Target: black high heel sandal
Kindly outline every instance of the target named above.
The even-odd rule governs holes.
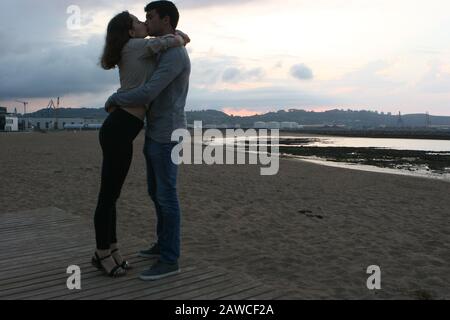
[[[104,267],[101,262],[111,257],[111,255],[101,258],[98,255],[96,251],[95,253],[95,257],[92,257],[91,261],[92,265],[98,269],[98,270],[102,270],[105,274],[106,275],[112,278],[116,278],[121,277],[126,275],[126,270],[121,267],[122,266],[116,265],[109,273]]]
[[[127,270],[131,270],[132,268],[131,264],[127,261],[125,260],[121,263],[123,264],[118,264],[118,263],[114,256],[113,257],[113,258],[117,265],[121,267],[122,269]],[[111,253],[111,254],[115,254],[114,253],[119,251],[118,247],[117,249],[112,250]]]

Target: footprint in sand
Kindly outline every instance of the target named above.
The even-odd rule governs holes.
[[[299,210],[298,212],[305,215],[306,216],[310,218],[324,219],[325,218],[321,215],[316,215],[311,213],[314,213],[310,210]]]

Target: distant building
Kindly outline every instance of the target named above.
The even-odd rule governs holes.
[[[290,130],[294,130],[299,128],[299,124],[296,122],[282,122],[281,125],[281,129]]]
[[[53,130],[76,129],[99,129],[103,123],[104,119],[96,119],[74,118],[28,118],[28,122],[31,127],[43,130]]]
[[[254,124],[254,128],[257,129],[280,129],[281,127],[281,126],[280,122],[255,122]]]
[[[267,124],[264,122],[255,122],[254,124],[254,128],[257,129],[265,129],[267,128]]]
[[[268,122],[267,125],[267,129],[280,129],[281,127],[280,123],[278,122]]]
[[[85,127],[87,129],[93,130],[97,130],[101,129],[101,128],[103,124],[97,123],[89,123],[91,124],[86,124]]]
[[[203,128],[203,124],[200,122],[194,122],[194,125],[193,123],[192,128],[197,129]]]
[[[7,115],[5,118],[5,122],[4,131],[13,132],[17,132],[19,129],[19,125],[18,127],[19,121],[18,117],[10,115]]]

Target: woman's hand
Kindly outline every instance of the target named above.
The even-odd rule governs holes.
[[[188,43],[192,42],[191,41],[188,35],[179,30],[175,30],[177,31],[175,32],[176,36],[180,36],[183,40],[184,44],[182,45],[186,46]]]
[[[111,113],[115,111],[117,108],[117,107],[112,101],[112,96],[110,96],[107,100],[105,104],[104,108],[107,113]]]

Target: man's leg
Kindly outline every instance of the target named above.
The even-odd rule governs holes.
[[[177,263],[180,255],[180,210],[177,192],[177,180],[178,166],[173,163],[171,158],[172,150],[176,144],[170,143],[166,144],[162,144],[149,139],[145,149],[148,166],[151,167],[151,176],[152,180],[151,191],[159,217],[158,218],[160,223],[158,235],[158,242],[161,254],[160,261],[171,264]]]
[[[149,151],[150,145],[150,139],[146,138],[145,141],[144,148],[143,152],[146,160],[147,174],[147,187],[148,193],[154,203],[157,217],[157,227],[156,229],[158,240],[161,234],[163,226],[163,217],[161,214],[161,209],[159,204],[156,200],[156,178]]]

